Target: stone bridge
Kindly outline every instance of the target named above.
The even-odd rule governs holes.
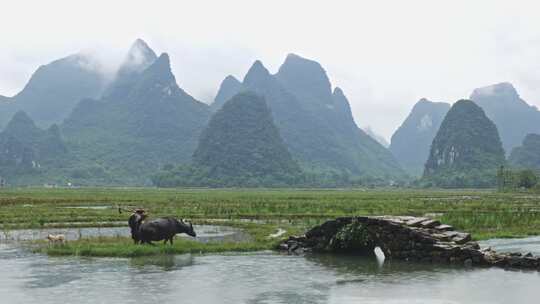
[[[380,216],[364,217],[344,217],[328,221],[307,231],[304,236],[290,237],[279,245],[279,249],[295,254],[307,252],[325,252],[367,254],[373,254],[375,248],[379,247],[387,259],[396,259],[408,261],[463,264],[469,266],[490,266],[524,268],[540,270],[540,257],[535,257],[530,254],[512,253],[498,253],[489,248],[481,249],[479,245],[471,239],[471,234],[455,231],[452,226],[442,224],[436,220],[421,217],[401,216]]]

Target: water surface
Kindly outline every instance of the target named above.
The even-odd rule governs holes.
[[[387,262],[380,266],[375,259],[350,256],[321,255],[301,257],[265,252],[247,254],[158,256],[132,259],[102,258],[50,257],[30,253],[13,243],[0,244],[0,294],[2,303],[183,303],[203,304],[208,303],[426,303],[434,304],[445,303],[537,303],[537,292],[540,285],[540,274],[532,271],[519,271],[490,268],[467,269],[462,267],[443,267],[426,264]],[[540,244],[538,239],[532,238],[519,249],[526,251]],[[506,246],[503,239],[494,248]]]
[[[479,243],[482,248],[487,247],[491,247],[496,250],[500,252],[518,252],[527,253],[529,252],[535,255],[540,255],[540,236],[534,236],[536,237],[531,237],[515,239],[493,239],[485,241],[479,242]]]

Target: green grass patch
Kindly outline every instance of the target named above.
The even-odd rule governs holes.
[[[226,242],[212,241],[203,243],[188,239],[180,238],[175,238],[173,246],[162,242],[154,242],[155,246],[149,245],[135,245],[131,239],[126,237],[106,237],[84,238],[80,240],[70,241],[63,245],[50,245],[46,242],[41,240],[34,242],[34,252],[43,253],[53,256],[81,256],[104,257],[135,257],[167,254],[206,253],[241,252],[268,250],[275,248],[276,246],[283,237],[299,233],[299,229],[291,226],[264,224],[229,222],[221,222],[220,224],[231,226],[242,229],[249,235],[249,239],[241,242]],[[286,229],[287,234],[279,238],[270,238],[269,235],[275,233],[279,228]]]
[[[135,257],[166,254],[205,253],[238,252],[255,251],[269,249],[272,247],[269,242],[244,242],[240,243],[226,242],[225,243],[215,242],[202,243],[194,241],[181,239],[177,239],[172,246],[167,244],[158,243],[154,246],[148,245],[134,245],[130,238],[114,238],[109,240],[101,239],[88,239],[70,242],[65,245],[43,246],[34,251],[44,253],[53,256],[64,256],[68,255],[79,256],[106,257]]]

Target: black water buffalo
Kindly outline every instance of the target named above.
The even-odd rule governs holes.
[[[168,240],[172,246],[173,242],[173,237],[177,234],[181,233],[185,233],[195,238],[196,234],[191,223],[180,220],[170,217],[166,217],[164,218],[160,218],[144,222],[141,222],[138,226],[137,236],[138,240],[142,243],[152,244],[151,241],[158,241],[165,240],[165,244]]]

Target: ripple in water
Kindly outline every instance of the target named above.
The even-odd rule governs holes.
[[[470,269],[399,262],[388,260],[381,266],[376,259],[353,256],[313,255],[304,257],[283,255],[267,252],[244,254],[159,256],[133,259],[97,258],[57,258],[28,253],[12,244],[0,244],[0,261],[2,268],[0,275],[0,291],[2,303],[99,303],[219,303],[414,303],[531,303],[540,285],[540,273],[528,271],[506,271],[502,269]]]

